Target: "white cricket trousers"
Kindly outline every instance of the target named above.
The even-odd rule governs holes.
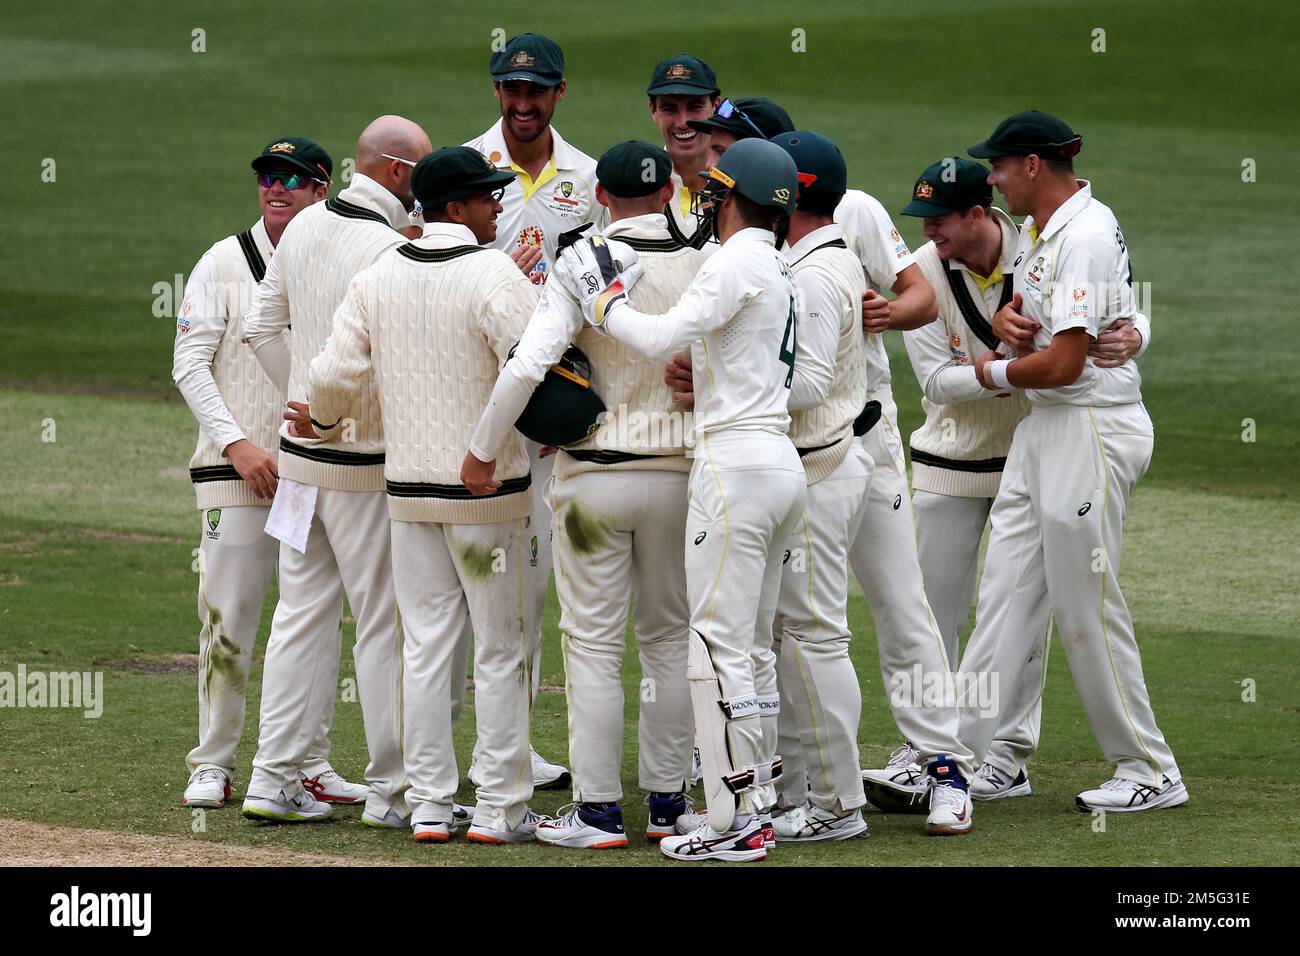
[[[540,445],[526,439],[530,460],[531,485],[533,489],[533,510],[525,537],[527,559],[532,570],[531,596],[528,611],[530,669],[532,674],[531,694],[535,700],[540,684],[540,659],[544,612],[553,566],[553,518],[546,491],[553,472],[555,455],[539,458]],[[473,634],[468,625],[458,641],[454,666],[467,678]],[[466,679],[453,685],[453,722],[458,718],[465,701]]]
[[[703,695],[692,697],[697,735],[714,734],[714,752],[727,751],[735,771],[768,766],[776,754],[780,702],[772,630],[779,595],[783,549],[803,511],[807,482],[798,454],[786,435],[760,430],[733,429],[698,436],[690,478],[685,557],[691,628],[700,636],[710,657],[720,698],[737,716],[719,722],[719,700],[705,701]],[[769,809],[775,802],[775,787],[770,781],[755,783],[749,807],[742,802],[740,813]],[[709,680],[693,657],[688,660],[687,680]]]
[[[531,688],[528,647],[527,606],[532,586],[524,519],[495,523],[473,524],[391,521],[394,584],[407,636],[403,651],[404,671],[403,691],[405,767],[411,783],[407,796],[413,822],[452,822],[453,799],[459,783],[452,734],[452,686],[465,677],[457,667],[457,646],[468,624],[475,639],[475,709],[479,779],[474,824],[495,829],[515,829],[522,821],[534,788],[528,749]]]
[[[265,597],[276,569],[280,542],[264,533],[269,507],[238,506],[200,511],[201,525],[198,595],[198,614],[201,624],[198,667],[199,743],[186,757],[189,772],[210,768],[220,769],[234,781],[235,755],[245,725],[247,681]],[[310,777],[329,769],[328,757],[330,746],[327,736],[333,715],[334,695],[318,695],[322,704],[317,723],[317,731],[308,748],[303,770]],[[337,683],[337,667],[331,672],[320,671],[319,678],[330,689]]]
[[[977,622],[962,661],[959,686],[974,682],[981,674],[996,675],[999,687],[1017,687],[1030,652],[1053,616],[1090,725],[1105,756],[1116,765],[1116,775],[1149,786],[1160,786],[1162,773],[1175,782],[1181,778],[1172,753],[1155,722],[1128,609],[1117,582],[1122,550],[1122,525],[1129,496],[1149,463],[1153,449],[1153,427],[1143,404],[1110,407],[1035,406],[1017,428],[991,518],[992,528],[977,609]],[[981,759],[1001,724],[1001,714],[984,715],[978,708],[964,708],[961,737]]]
[[[784,768],[777,787],[782,805],[800,805],[806,797],[821,809],[832,809],[837,802],[846,811],[866,804],[856,740],[861,712],[861,692],[857,674],[849,655],[851,633],[847,618],[849,549],[864,515],[873,462],[861,444],[853,440],[846,458],[828,477],[808,486],[804,514],[786,543],[775,629],[781,702],[778,749]]]
[[[365,808],[373,816],[382,817],[391,809],[404,817],[407,812],[403,794],[407,785],[401,756],[401,659],[402,631],[393,590],[386,493],[342,491],[320,488],[304,554],[283,544],[279,563],[280,594],[265,655],[259,744],[248,794],[273,798],[282,790],[291,797],[302,791],[296,775],[316,734],[324,696],[337,694],[336,677],[327,684],[320,675],[337,673],[341,644],[342,602],[345,592],[356,623],[355,661],[359,698],[369,755],[365,777],[371,792]]]
[[[875,623],[882,676],[896,725],[919,753],[923,764],[943,754],[952,757],[967,780],[975,772],[971,751],[958,739],[959,717],[955,694],[932,695],[925,693],[926,687],[951,680],[953,662],[948,660],[941,635],[925,593],[900,437],[890,399],[878,423],[859,440],[874,462],[865,514],[849,553],[849,563],[865,595]]]
[[[634,631],[643,674],[639,710],[639,787],[652,792],[681,792],[689,773],[693,720],[686,674],[689,622],[684,552],[688,476],[685,472],[589,471],[551,482],[551,505],[555,518],[554,554],[568,709],[569,747],[576,802],[614,802],[622,799],[621,773],[624,732],[624,692],[621,678],[630,598],[635,597]]]
[[[979,547],[993,502],[992,498],[948,495],[916,490],[912,499],[917,531],[918,554],[923,574],[925,591],[944,640],[948,660],[953,666],[960,660],[959,643],[973,604],[978,569]],[[1020,773],[1037,750],[1041,728],[1041,708],[1051,624],[1050,619],[1038,641],[1034,643],[1017,686],[999,688],[1005,704],[999,729],[984,758],[1013,780]]]

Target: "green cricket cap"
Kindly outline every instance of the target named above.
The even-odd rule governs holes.
[[[522,80],[548,87],[558,86],[563,79],[565,64],[562,48],[553,40],[540,34],[524,33],[509,39],[503,49],[493,54],[489,62],[489,68],[493,81],[497,83]]]
[[[992,201],[992,188],[987,181],[989,170],[980,163],[960,157],[947,157],[927,167],[914,184],[911,201],[900,211],[901,215],[913,217],[938,217],[953,212],[962,212],[974,205],[988,206]]]
[[[255,172],[262,172],[273,165],[275,161],[283,161],[303,171],[313,179],[319,182],[328,184],[331,180],[333,163],[327,152],[313,141],[300,137],[280,137],[270,143],[252,160],[251,167]]]
[[[425,210],[438,207],[446,203],[500,188],[515,179],[515,172],[494,167],[479,151],[463,146],[442,148],[422,158],[412,170],[411,179],[412,192]]]
[[[764,97],[756,97],[733,100],[728,99],[720,103],[717,112],[706,120],[687,120],[688,126],[701,132],[711,133],[717,130],[728,132],[738,139],[757,138],[770,139],[780,134],[794,131],[794,125],[788,113],[776,103]]]
[[[1014,115],[1002,121],[987,140],[970,148],[968,154],[978,158],[994,158],[1002,156],[1025,156],[1034,154],[1047,159],[1070,159],[1079,154],[1083,138],[1074,132],[1064,121],[1050,114],[1036,110],[1028,110]]]
[[[665,151],[641,140],[629,140],[610,147],[599,159],[596,170],[597,180],[609,194],[621,198],[634,198],[649,195],[656,192],[671,181],[672,165]]]
[[[647,91],[648,96],[675,94],[715,96],[720,92],[714,70],[703,60],[685,53],[681,53],[661,61],[654,69]]]

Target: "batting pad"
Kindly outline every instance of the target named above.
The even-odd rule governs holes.
[[[737,810],[737,796],[750,790],[756,781],[754,765],[738,767],[734,761],[728,728],[733,723],[745,720],[757,722],[759,718],[758,699],[754,696],[729,699],[724,697],[707,645],[699,634],[692,629],[688,639],[688,676],[702,771],[701,780],[705,794],[709,824],[718,833],[731,831]]]

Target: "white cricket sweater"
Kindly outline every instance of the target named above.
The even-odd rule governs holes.
[[[664,383],[664,364],[583,323],[574,343],[591,361],[593,387],[605,403],[607,412],[596,431],[588,438],[557,453],[555,472],[561,478],[591,470],[646,470],[689,471],[691,466],[685,450],[693,440],[693,414],[672,398],[672,390]],[[619,220],[606,227],[603,235],[626,244],[635,250],[644,273],[628,295],[634,308],[652,315],[669,311],[689,286],[705,259],[702,252],[673,238],[664,215],[654,214]]]
[[[903,334],[906,346],[924,395],[922,403],[927,419],[910,437],[914,489],[954,496],[995,497],[1016,427],[1029,411],[1024,390],[1011,388],[1008,398],[980,385],[973,370],[976,360],[984,353],[1001,345],[993,332],[990,320],[1011,295],[1012,271],[1019,230],[1006,214],[994,207],[992,214],[1002,230],[1002,253],[999,270],[1005,278],[987,285],[983,291],[963,263],[941,260],[933,242],[923,245],[914,256],[936,296],[940,313],[934,322]],[[1003,345],[1001,355],[1010,351]]]
[[[250,230],[218,241],[201,258],[191,273],[177,317],[173,377],[199,423],[198,443],[189,465],[199,510],[243,506],[269,506],[270,500],[259,498],[222,453],[228,444],[243,439],[274,454],[277,427],[281,421],[282,396],[260,367],[252,351],[242,342],[244,321],[273,248],[261,218]]]
[[[388,250],[405,241],[396,229],[408,225],[408,214],[399,201],[378,183],[359,173],[338,196],[303,210],[287,225],[256,298],[246,326],[246,336],[262,366],[273,379],[284,378],[287,400],[307,402],[307,369],[332,332],[335,311],[344,299],[350,280]],[[290,436],[287,421],[280,430],[280,476],[325,488],[352,491],[378,491],[384,489],[384,436],[375,384],[367,381],[349,413],[349,421],[328,439],[310,439]],[[292,323],[293,333],[288,348],[280,336]]]
[[[474,497],[460,481],[460,471],[474,429],[490,397],[501,366],[521,334],[538,298],[533,286],[505,252],[479,247],[468,227],[449,223],[430,223],[421,238],[388,252],[354,278],[336,315],[335,332],[310,366],[308,396],[315,420],[325,425],[326,436],[338,430],[339,421],[371,409],[381,418],[387,448],[384,468],[390,516],[396,520],[467,524],[507,521],[531,515],[530,462],[519,435],[513,431],[496,462],[495,478],[503,483],[494,495]]]
[[[818,354],[814,361],[826,368],[831,377],[824,399],[809,407],[796,408],[796,392],[792,390],[790,437],[798,450],[810,485],[830,475],[844,461],[853,440],[853,424],[868,400],[868,361],[866,335],[862,326],[862,299],[867,287],[861,262],[848,248],[839,225],[827,225],[808,234],[785,252],[797,287],[800,291],[796,356],[796,377],[802,378],[800,364],[809,360],[812,347]]]

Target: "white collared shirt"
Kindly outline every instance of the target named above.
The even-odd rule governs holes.
[[[549,127],[552,138],[552,156],[535,181],[512,161],[504,135],[502,118],[480,136],[464,145],[479,151],[493,166],[516,172],[516,178],[506,186],[501,202],[503,209],[497,220],[497,235],[490,247],[510,253],[522,245],[542,245],[544,255],[532,272],[545,274],[553,267],[559,235],[591,221],[600,229],[608,222],[607,210],[596,201],[596,160],[566,142],[554,127]],[[410,218],[413,224],[424,226],[418,206]]]
[[[1040,233],[1031,216],[1024,221],[1014,262],[1014,291],[1022,295],[1022,314],[1041,325],[1034,338],[1035,350],[1047,349],[1056,334],[1074,328],[1084,328],[1092,340],[1120,319],[1133,321],[1137,315],[1131,285],[1131,268],[1124,238],[1112,210],[1093,198],[1090,183],[1079,179],[1080,189],[1056,210]],[[1133,360],[1115,368],[1099,368],[1090,356],[1076,382],[1059,388],[1026,390],[1031,405],[1109,406],[1141,402],[1141,376]]]

